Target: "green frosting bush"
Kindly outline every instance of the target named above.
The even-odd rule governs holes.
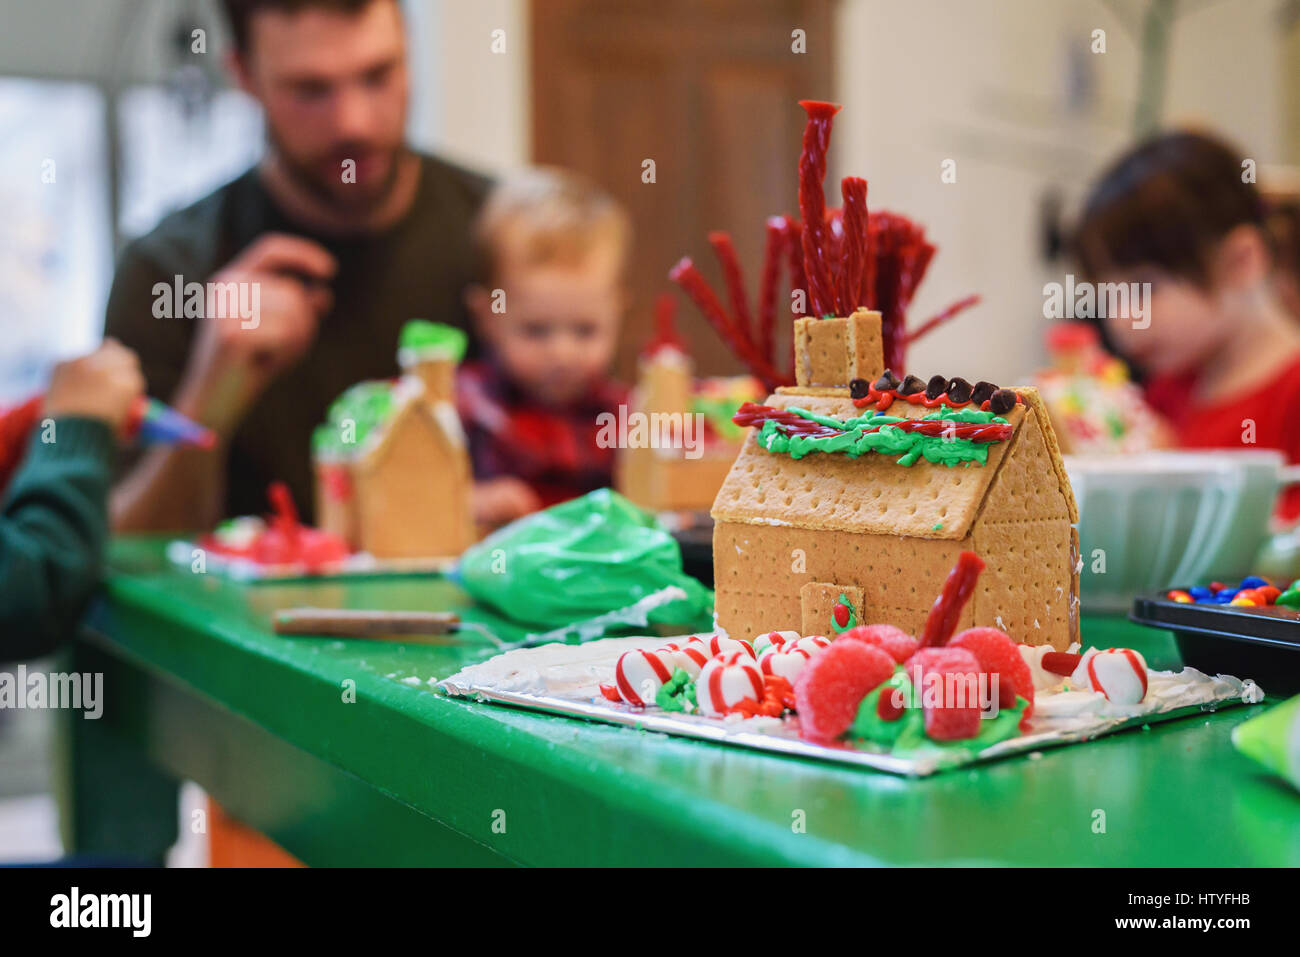
[[[401,330],[398,348],[419,354],[424,353],[434,353],[445,355],[453,361],[459,363],[464,357],[468,342],[466,332],[453,326],[422,319],[413,319],[406,323]]]
[[[318,458],[347,458],[355,454],[363,445],[367,437],[387,420],[393,411],[392,385],[389,381],[371,380],[358,383],[341,394],[329,407],[326,422],[314,429],[312,440],[312,451]]]

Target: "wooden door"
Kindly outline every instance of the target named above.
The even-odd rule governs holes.
[[[632,305],[624,331],[619,371],[630,377],[636,353],[652,332],[651,308],[655,294],[670,287],[667,271],[684,253],[692,256],[719,291],[723,288],[705,235],[714,228],[731,232],[755,298],[767,215],[796,211],[796,168],[804,115],[798,99],[831,99],[831,0],[532,0],[533,155],[536,162],[564,166],[585,173],[623,202],[632,216],[636,238],[629,276]],[[700,373],[738,372],[740,366],[687,299],[679,294],[678,324],[693,349]],[[655,160],[655,183],[642,182],[643,162]],[[804,30],[806,53],[793,51],[795,30]]]

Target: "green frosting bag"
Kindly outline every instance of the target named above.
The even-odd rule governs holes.
[[[672,625],[685,632],[712,628],[713,593],[683,571],[679,545],[654,517],[611,490],[601,489],[526,517],[500,529],[463,553],[455,576],[472,597],[506,617],[553,640],[582,641],[613,633],[631,633],[650,624]]]
[[[1239,725],[1233,729],[1232,740],[1238,750],[1289,782],[1295,789],[1300,790],[1300,696],[1296,696]]]

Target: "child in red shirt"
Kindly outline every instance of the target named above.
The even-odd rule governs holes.
[[[535,510],[611,484],[614,450],[598,443],[600,413],[616,412],[627,397],[624,388],[608,378],[625,304],[623,276],[630,237],[628,218],[614,200],[578,177],[553,170],[533,170],[501,182],[488,197],[474,230],[483,280],[468,289],[465,297],[486,356],[461,366],[457,379],[458,403],[468,438],[475,479],[475,512],[479,523],[499,525]]]
[[[1241,155],[1226,144],[1200,133],[1176,132],[1149,140],[1121,158],[1098,181],[1086,202],[1074,242],[1085,271],[1097,282],[1150,283],[1150,296],[1144,316],[1107,316],[1103,326],[1110,345],[1141,372],[1148,401],[1170,421],[1180,446],[1190,448],[1271,448],[1281,450],[1290,462],[1300,461],[1300,327],[1280,302],[1273,285],[1274,265],[1264,202],[1253,182],[1249,182]],[[1300,489],[1291,489],[1279,510],[1284,518],[1300,517]]]

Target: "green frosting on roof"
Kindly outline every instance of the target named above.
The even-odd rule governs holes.
[[[383,380],[372,380],[359,383],[346,390],[329,407],[326,422],[315,429],[312,438],[312,450],[317,457],[332,458],[346,458],[355,454],[377,427],[383,424],[393,412],[392,382]]]
[[[453,361],[459,363],[467,350],[467,334],[462,330],[453,326],[422,319],[414,319],[407,322],[400,331],[399,348],[417,353],[434,352],[447,355]]]
[[[876,413],[841,420],[792,406],[787,411],[814,422],[844,431],[834,436],[805,436],[784,434],[775,420],[766,420],[757,437],[758,444],[770,452],[787,454],[796,460],[812,452],[839,453],[855,458],[869,452],[900,456],[897,463],[909,467],[921,458],[933,463],[946,465],[971,464],[985,465],[990,444],[966,439],[929,436],[914,432],[905,432],[893,426],[907,419]],[[920,417],[924,420],[938,419],[973,424],[1006,424],[1007,420],[990,412],[971,408],[935,410]],[[857,431],[877,427],[875,432]]]

